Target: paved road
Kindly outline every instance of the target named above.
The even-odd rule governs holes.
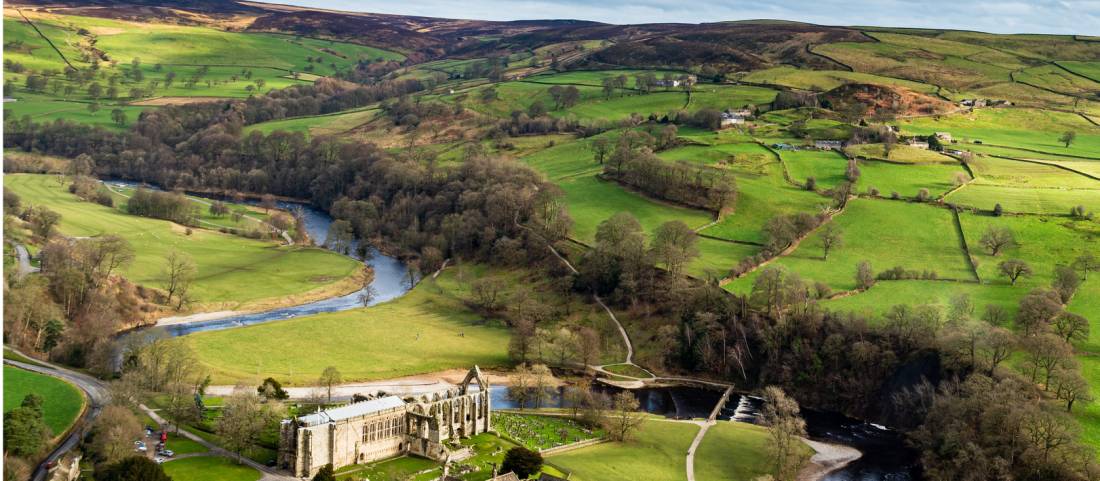
[[[56,461],[62,456],[79,445],[87,428],[98,415],[108,399],[108,394],[105,383],[90,376],[76,372],[45,362],[39,361],[41,365],[30,364],[12,360],[4,359],[4,363],[24,369],[62,379],[75,385],[82,390],[89,401],[89,405],[68,436],[47,456],[46,460],[35,469],[31,480],[38,481],[45,481],[47,473],[45,467],[47,463]]]
[[[29,253],[24,245],[20,244],[15,244],[14,246],[18,260],[18,275],[20,279],[31,273],[38,272],[39,268],[32,265],[31,266]]]

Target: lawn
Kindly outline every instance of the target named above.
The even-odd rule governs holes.
[[[410,479],[418,481],[433,481],[439,478],[439,463],[429,459],[411,456],[404,456],[386,460],[364,465],[353,465],[337,470],[337,479],[344,481],[358,481],[363,479],[376,480],[405,480]],[[416,473],[430,470],[431,472],[418,475]]]
[[[746,423],[720,421],[710,428],[697,449],[695,459],[695,474],[698,481],[751,480],[774,473],[770,452],[770,437],[766,428]],[[813,454],[812,450],[801,442],[796,447],[808,457]]]
[[[196,263],[198,275],[192,287],[197,309],[201,307],[218,307],[238,309],[275,303],[285,304],[352,290],[358,285],[352,276],[361,268],[359,262],[320,248],[295,246],[289,247],[270,242],[249,239],[204,229],[193,229],[189,236],[183,227],[170,222],[125,214],[115,209],[79,200],[50,175],[5,175],[4,185],[21,196],[26,204],[45,205],[63,216],[58,229],[67,236],[119,235],[130,242],[136,255],[133,263],[121,272],[133,282],[150,287],[161,287],[165,277],[165,259],[173,249],[189,255]]]
[[[823,282],[835,289],[851,290],[855,288],[855,274],[859,263],[865,260],[869,262],[876,273],[898,266],[917,271],[933,271],[942,279],[976,280],[970,270],[949,210],[922,204],[884,200],[859,199],[850,201],[845,211],[832,220],[843,234],[843,246],[830,252],[828,260],[823,260],[819,231],[811,235],[792,253],[775,261],[772,265],[782,266],[798,274],[805,280]],[[736,292],[750,292],[753,279],[760,273],[760,269],[725,286]]]
[[[193,348],[201,364],[210,370],[215,384],[232,384],[238,381],[255,381],[271,375],[290,385],[311,385],[326,367],[334,366],[339,369],[345,382],[385,379],[457,368],[467,368],[475,364],[485,367],[502,367],[510,364],[507,354],[509,332],[471,312],[435,279],[427,279],[403,297],[367,308],[291,319],[226,330],[192,334],[180,340]],[[440,278],[447,282],[453,271],[448,269]]]
[[[643,424],[636,434],[636,439],[626,443],[606,443],[549,456],[548,460],[572,472],[573,478],[582,481],[664,481],[683,478],[686,472],[685,457],[687,450],[699,427],[693,424],[650,419]]]
[[[249,466],[237,464],[235,460],[219,456],[198,456],[188,458],[168,461],[162,465],[166,474],[175,481],[203,481],[207,480],[230,481],[254,481],[261,478],[261,472]]]
[[[594,241],[598,224],[619,212],[628,212],[635,216],[646,231],[651,233],[661,224],[668,221],[679,220],[694,228],[704,225],[712,220],[711,215],[705,212],[651,200],[641,195],[628,191],[614,182],[601,180],[593,176],[581,176],[558,182],[565,193],[565,199],[570,215],[574,221],[573,236],[583,242],[590,243]]]
[[[726,276],[731,269],[739,263],[741,259],[752,256],[761,250],[759,246],[736,243],[703,237],[699,237],[697,241],[697,248],[700,255],[687,265],[686,273],[701,279],[720,279]]]
[[[27,394],[36,394],[43,398],[43,411],[45,424],[49,427],[54,436],[64,433],[75,421],[83,409],[84,403],[83,394],[74,386],[57,378],[5,365],[3,369],[4,385],[4,397],[3,408],[5,413],[18,407]]]
[[[590,429],[568,418],[562,417],[507,413],[494,413],[492,421],[494,429],[511,439],[519,442],[529,449],[536,450],[547,449],[601,437],[605,434],[602,429]]]

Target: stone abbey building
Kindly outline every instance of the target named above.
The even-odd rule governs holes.
[[[459,387],[442,392],[408,397],[384,396],[283,421],[280,430],[278,465],[300,477],[311,477],[327,463],[336,468],[407,454],[443,461],[451,455],[446,443],[490,430],[490,398],[488,381],[476,365],[467,375]],[[476,380],[477,391],[470,390],[470,384]]]

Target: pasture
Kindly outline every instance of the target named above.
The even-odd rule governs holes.
[[[902,120],[897,122],[903,133],[914,135],[929,135],[935,132],[949,132],[962,143],[972,143],[980,140],[983,144],[1033,150],[1043,153],[1081,156],[1100,159],[1100,129],[1077,115],[1063,112],[1033,109],[993,109],[985,108],[969,113],[949,115],[938,117],[926,117]],[[1075,131],[1078,137],[1068,148],[1058,140],[1065,131]]]
[[[864,157],[872,159],[883,159],[895,162],[912,163],[958,163],[955,159],[931,150],[923,149],[903,144],[898,144],[892,147],[888,156],[885,153],[883,144],[875,144],[862,144],[849,146],[845,149],[848,154],[855,157]]]
[[[857,199],[849,202],[844,212],[834,217],[832,221],[843,234],[843,246],[830,252],[828,259],[824,259],[818,231],[803,240],[795,251],[774,261],[771,265],[783,267],[799,275],[808,282],[822,282],[837,290],[850,290],[856,288],[855,277],[858,264],[866,259],[876,273],[898,266],[917,271],[934,271],[939,278],[976,281],[968,265],[949,210],[916,203],[883,200]],[[745,293],[751,290],[753,280],[760,273],[759,269],[726,285],[727,290]]]
[[[1011,187],[994,185],[972,184],[964,187],[952,193],[945,198],[947,202],[989,211],[1000,203],[1005,212],[1033,214],[1068,214],[1073,207],[1082,205],[1087,206],[1100,206],[1100,190],[1092,189],[1071,189],[1020,187]]]
[[[778,152],[786,166],[792,179],[796,182],[803,183],[810,177],[814,177],[819,188],[831,188],[845,181],[845,173],[847,166],[847,161],[842,154],[829,150],[803,150],[793,151],[786,150]]]
[[[572,236],[582,242],[589,243],[594,242],[596,229],[599,224],[619,212],[628,212],[635,216],[647,232],[651,232],[664,222],[675,220],[681,220],[690,227],[699,227],[713,220],[711,214],[697,210],[652,200],[627,190],[615,182],[601,180],[595,176],[585,175],[561,181],[559,185],[565,193],[565,201],[574,223]]]
[[[356,260],[319,248],[296,246],[281,246],[273,242],[253,240],[205,229],[187,229],[171,222],[125,214],[116,209],[81,201],[49,175],[15,174],[5,176],[5,186],[20,195],[26,204],[47,206],[63,216],[57,227],[62,234],[76,237],[115,234],[129,241],[135,252],[135,260],[120,273],[134,283],[159,289],[166,278],[165,260],[171,251],[176,250],[189,256],[195,261],[198,273],[191,290],[195,300],[194,309],[218,307],[232,309],[258,308],[265,305],[299,303],[359,288],[358,282],[353,276],[362,269]]]
[[[901,165],[878,161],[858,161],[860,176],[856,183],[857,191],[866,194],[872,187],[879,190],[879,195],[885,197],[891,196],[896,191],[901,197],[912,199],[917,197],[921,189],[927,189],[932,197],[938,197],[955,187],[955,181],[958,174],[967,174],[961,165],[941,164],[935,163],[927,164]]]
[[[776,215],[800,212],[813,213],[819,212],[822,207],[830,204],[830,200],[812,192],[792,186],[784,181],[778,164],[771,164],[769,176],[737,176],[738,194],[734,212],[724,215],[718,223],[703,230],[702,233],[724,239],[760,243],[765,241],[762,229],[766,222]]]
[[[43,420],[55,437],[63,433],[77,420],[84,406],[84,398],[82,393],[74,386],[62,380],[49,376],[5,365],[3,369],[4,384],[3,395],[3,409],[5,413],[18,407],[28,394],[38,394],[43,400]]]
[[[747,423],[719,421],[708,430],[697,450],[695,458],[695,469],[696,479],[700,481],[748,480],[773,474],[774,465],[771,458],[770,437],[767,428]],[[796,450],[804,456],[809,456],[814,453],[809,447],[801,443],[797,443]]]
[[[511,365],[507,355],[508,330],[466,309],[461,298],[456,297],[436,279],[427,279],[403,297],[367,308],[302,317],[226,330],[192,334],[179,340],[193,348],[201,364],[210,370],[215,384],[232,384],[238,381],[255,381],[271,375],[291,385],[312,385],[327,366],[336,366],[346,382],[385,379],[477,365],[484,367],[502,367]],[[451,271],[445,271],[441,278],[454,275]]]

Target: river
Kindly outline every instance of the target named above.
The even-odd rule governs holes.
[[[315,314],[343,311],[363,307],[360,290],[346,295],[333,297],[300,305],[264,311],[172,325],[144,328],[139,331],[145,335],[158,335],[180,336],[198,332],[225,329]],[[400,297],[409,291],[418,280],[414,274],[411,278],[406,265],[399,260],[371,247],[367,251],[365,262],[373,271],[373,278],[370,285],[374,291],[374,295],[368,305],[373,305]],[[289,211],[301,209],[309,236],[316,245],[323,246],[333,219],[326,213],[307,204],[295,202],[278,201],[278,208]],[[114,180],[106,180],[105,184],[118,187],[139,187],[144,185],[137,182]],[[188,192],[190,196],[221,200],[217,197],[200,193]],[[353,253],[358,250],[356,244],[350,249]],[[350,257],[362,260],[358,255],[354,254]],[[145,185],[143,186],[152,190],[157,187]]]

